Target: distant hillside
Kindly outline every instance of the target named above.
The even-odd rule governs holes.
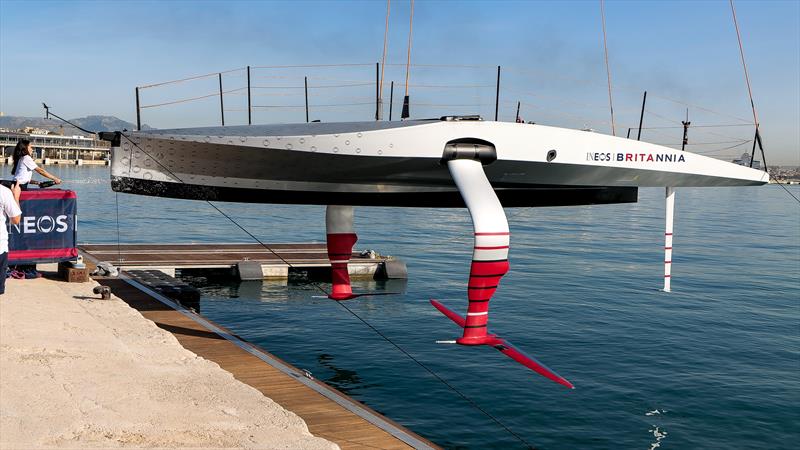
[[[7,128],[14,129],[26,127],[33,127],[45,129],[55,132],[60,132],[62,124],[64,134],[83,134],[82,132],[56,119],[46,119],[42,117],[2,116],[0,119],[0,128]],[[81,127],[91,131],[120,131],[124,129],[133,130],[136,128],[135,124],[123,120],[113,116],[92,115],[80,118],[68,119],[72,122]],[[142,129],[152,129],[147,125],[143,125]]]

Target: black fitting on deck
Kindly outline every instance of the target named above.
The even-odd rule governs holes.
[[[121,147],[121,132],[116,131],[110,132],[103,131],[98,133],[99,138],[102,140],[111,142],[112,147]]]
[[[497,160],[497,155],[495,146],[491,142],[476,138],[459,138],[448,142],[445,146],[440,164],[445,165],[449,160],[464,159],[478,160],[484,165],[490,164]]]

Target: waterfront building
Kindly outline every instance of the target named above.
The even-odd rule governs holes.
[[[45,164],[107,164],[110,153],[110,143],[92,138],[79,135],[66,136],[53,133],[47,130],[27,127],[28,128],[18,130],[0,129],[0,147],[3,153],[3,162],[7,164],[19,139],[27,139],[31,141],[34,147],[34,159]]]

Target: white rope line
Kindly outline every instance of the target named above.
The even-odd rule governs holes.
[[[151,84],[142,86],[139,86],[139,89],[145,89],[177,83],[194,80],[212,77],[213,76],[218,76],[221,74],[233,73],[234,72],[246,70],[246,68],[239,68],[218,72],[188,77],[181,79],[174,80]]]
[[[411,55],[412,39],[413,22],[414,0],[411,0],[410,7],[409,32],[408,37],[407,60],[406,64],[405,87],[405,96],[409,96],[409,85],[410,69],[411,65],[410,60]]]
[[[759,123],[754,102],[749,75],[744,55],[742,42],[737,19],[733,0],[730,0],[730,4],[734,22],[740,54],[750,101],[753,115],[754,125],[758,128]]]
[[[217,97],[221,94],[218,91],[217,93],[209,94],[201,96],[190,98],[172,101],[155,104],[140,106],[140,109],[143,109],[157,107],[171,105],[193,101],[207,98],[212,97]],[[245,88],[239,88],[227,91],[223,91],[223,95],[240,91],[246,90],[246,86]]]
[[[386,60],[388,39],[389,26],[390,8],[390,0],[387,0],[387,6],[385,24],[385,29],[384,38],[382,59],[381,64],[381,68],[379,88],[379,103],[382,102],[383,96],[384,76],[386,64],[385,65]]]
[[[257,66],[251,66],[251,69],[278,69],[301,68],[324,68],[347,67],[355,67],[374,66],[374,63],[346,63],[342,64],[319,64],[297,65],[279,65]]]

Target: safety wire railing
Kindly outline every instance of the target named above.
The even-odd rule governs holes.
[[[143,85],[136,88],[137,127],[141,129],[143,113],[149,123],[163,127],[163,123],[171,126],[232,125],[325,121],[400,120],[403,99],[406,64],[388,63],[382,69],[378,63],[350,63],[345,64],[273,65],[249,66]],[[528,122],[611,133],[603,72],[583,79],[525,67],[465,64],[412,64],[409,84],[410,100],[410,118],[417,119],[454,115],[479,115],[488,120]],[[740,158],[743,153],[750,153],[754,142],[754,123],[730,112],[723,112],[650,91],[642,102],[643,88],[615,83],[615,96],[618,136],[642,140],[726,160]],[[379,90],[381,70],[384,77],[383,90]],[[688,132],[684,141],[684,121]]]

